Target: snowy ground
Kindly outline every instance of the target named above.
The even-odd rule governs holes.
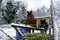
[[[11,25],[0,25],[0,28],[1,29],[6,33],[13,38],[14,38],[16,34],[16,30],[15,32],[14,28],[11,27]],[[8,40],[8,37],[0,30],[0,35],[1,33],[0,37],[0,40]]]
[[[14,28],[11,27],[11,25],[6,26],[8,25],[0,25],[1,29],[6,33],[12,37],[12,38],[16,36],[16,32]],[[8,38],[5,34],[0,31],[0,40],[8,40]],[[40,33],[40,31],[35,30],[35,33],[38,33],[36,32]],[[46,32],[49,33],[49,30]],[[3,26],[4,26],[4,27],[3,28]]]

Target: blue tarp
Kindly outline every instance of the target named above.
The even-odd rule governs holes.
[[[19,30],[23,33],[21,34],[26,34],[27,33],[27,29],[25,28],[20,28]],[[17,40],[22,40],[22,36],[19,35],[18,32],[16,32],[16,36]]]

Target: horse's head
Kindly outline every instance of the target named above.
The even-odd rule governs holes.
[[[27,16],[26,23],[29,24],[35,23],[34,14],[33,16],[32,11],[27,11]]]

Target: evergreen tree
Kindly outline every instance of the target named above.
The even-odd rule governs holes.
[[[2,0],[0,0],[0,11],[1,9],[1,4]]]
[[[22,18],[21,23],[24,23],[24,20],[26,20],[26,10],[24,6],[20,8],[22,8]]]
[[[26,19],[27,15],[26,7],[26,3],[22,2],[21,1],[20,8],[22,10],[19,11],[20,23],[24,23]]]
[[[25,7],[22,7],[22,13],[25,20],[26,18],[26,11]]]
[[[1,5],[2,0],[0,0],[0,7]]]
[[[2,12],[6,12],[2,14],[4,19],[5,19],[7,23],[10,23],[14,21],[16,15],[17,9],[18,7],[13,5],[11,1],[9,2],[7,2],[6,9],[4,10],[3,8],[4,11]]]

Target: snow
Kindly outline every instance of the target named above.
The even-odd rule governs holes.
[[[16,36],[16,32],[14,28],[10,26],[13,25],[24,26],[25,26],[27,25],[21,24],[17,24],[13,23],[11,24],[0,25],[0,26],[4,26],[5,27],[0,27],[0,28],[1,29],[6,33],[10,36],[15,40],[14,36],[15,38]],[[0,29],[0,32],[0,40],[8,40],[8,37],[2,32],[1,31]],[[40,33],[40,31],[36,30],[34,30],[34,33]],[[47,32],[48,35],[49,31],[49,29]],[[29,27],[27,26],[32,27],[29,25],[26,26]],[[7,27],[6,28],[6,26],[7,26]]]
[[[21,24],[17,24],[13,23],[11,25],[23,26],[26,27],[32,27],[29,25]]]
[[[16,37],[16,32],[14,28],[10,26],[13,25],[23,26],[32,27],[29,25],[20,24],[10,23],[12,24],[8,24],[0,25],[0,29],[1,29],[0,32],[0,40],[8,40],[8,38],[1,30],[2,30],[14,39],[16,39],[13,37]]]
[[[7,34],[13,38],[13,40],[16,35],[16,31],[12,28],[3,28],[2,30]],[[1,39],[7,39],[8,38],[4,33],[0,31],[0,35]]]
[[[3,24],[5,25],[0,25],[0,40],[8,40],[10,38],[6,36],[1,30],[3,30],[3,31],[14,39],[16,38],[14,38],[16,35],[16,30],[15,32],[14,28],[12,28],[10,24]]]
[[[12,37],[14,37],[16,34],[16,30],[15,32],[14,28],[5,28],[3,29],[5,33],[6,33]]]

